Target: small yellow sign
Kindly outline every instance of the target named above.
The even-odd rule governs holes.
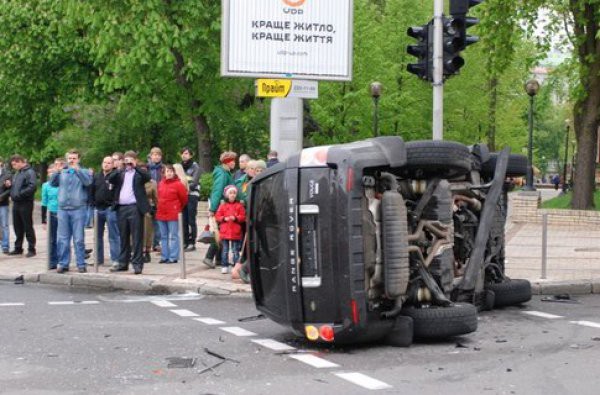
[[[287,97],[291,91],[292,85],[292,80],[280,79],[256,79],[256,95],[259,97]]]

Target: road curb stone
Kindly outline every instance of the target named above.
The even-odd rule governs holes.
[[[40,283],[56,285],[61,285],[72,286],[72,276],[68,274],[48,273],[39,273],[39,281]]]

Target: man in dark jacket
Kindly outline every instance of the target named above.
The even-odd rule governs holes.
[[[143,269],[143,248],[142,244],[143,234],[144,215],[150,211],[150,205],[146,195],[144,184],[150,181],[150,175],[145,171],[137,168],[137,154],[131,150],[124,154],[125,168],[111,173],[108,179],[115,189],[115,199],[121,244],[118,264],[111,267],[110,272],[127,271],[130,261],[136,274],[141,274]]]
[[[6,181],[4,185],[11,188],[10,196],[13,202],[13,226],[16,237],[14,249],[8,255],[20,255],[24,253],[22,248],[24,236],[26,236],[28,243],[28,251],[25,257],[32,257],[36,255],[36,237],[33,225],[33,219],[34,197],[37,185],[35,172],[27,162],[25,158],[19,155],[13,155],[10,161],[11,165],[15,172],[12,181]]]
[[[190,148],[186,147],[181,150],[182,166],[185,172],[188,183],[188,202],[182,213],[183,221],[183,241],[185,251],[194,251],[197,234],[197,210],[199,198],[199,181],[201,173],[199,165],[193,161],[193,152]]]
[[[0,232],[2,236],[1,241],[1,246],[4,254],[8,254],[9,250],[9,205],[10,187],[5,186],[5,181],[12,179],[12,175],[4,165],[4,161],[0,157]]]
[[[104,232],[105,224],[108,229],[108,234],[110,257],[112,265],[118,265],[118,261],[120,252],[120,241],[117,217],[114,205],[114,186],[108,182],[109,175],[113,172],[114,162],[112,156],[107,156],[103,159],[101,171],[95,174],[91,188],[91,192],[93,197],[93,205],[95,206],[97,214],[97,260],[98,264],[104,264]]]

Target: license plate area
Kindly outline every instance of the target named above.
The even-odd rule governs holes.
[[[299,210],[300,218],[300,269],[302,285],[305,288],[315,288],[321,286],[321,275],[319,253],[319,233],[318,229],[319,211],[319,207],[315,205],[301,205]]]

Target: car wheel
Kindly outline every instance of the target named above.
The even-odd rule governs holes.
[[[500,307],[516,305],[524,303],[530,300],[532,295],[531,286],[530,282],[528,280],[520,279],[510,279],[505,281],[497,283],[490,283],[485,285],[485,289],[494,292],[495,298],[494,307]]]
[[[434,177],[452,179],[466,174],[470,172],[472,167],[471,158],[471,154],[468,147],[460,143],[448,141],[428,141],[414,141],[406,143],[407,157],[406,171],[409,178],[421,179],[425,179]]]
[[[477,329],[477,310],[475,306],[470,304],[454,304],[446,307],[436,306],[431,306],[419,308],[413,306],[403,307],[401,314],[412,317],[414,328],[414,337],[419,338],[433,339],[446,338],[465,334],[473,332]]]
[[[528,159],[526,156],[519,154],[510,154],[506,172],[506,177],[521,177],[527,175]],[[491,153],[489,160],[483,163],[481,172],[483,176],[490,178],[494,176],[497,161],[498,153]]]

